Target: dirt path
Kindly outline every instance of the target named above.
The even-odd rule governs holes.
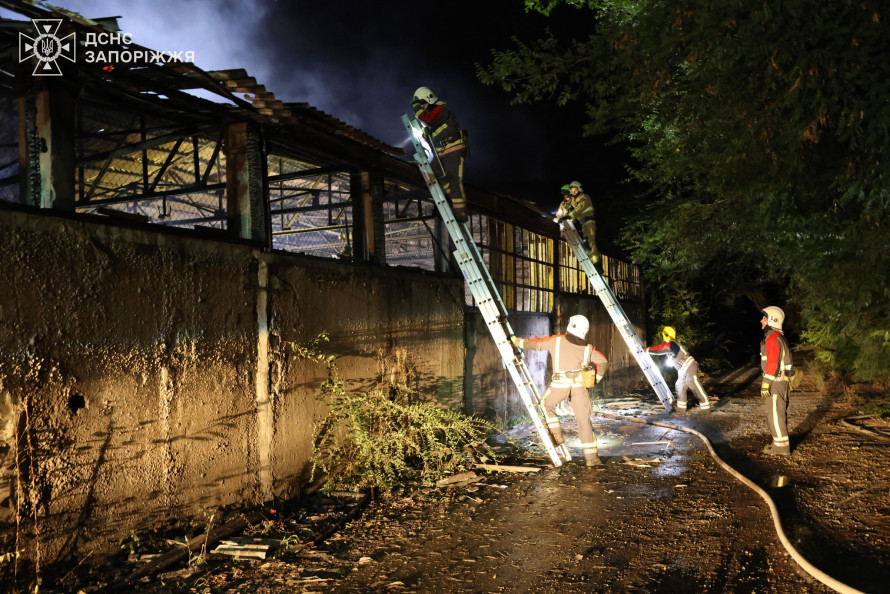
[[[404,537],[392,538],[393,530],[405,522],[398,513],[382,517],[379,538],[358,528],[346,537],[374,561],[363,563],[334,588],[335,592],[405,590],[424,592],[548,592],[831,592],[800,569],[780,544],[766,502],[719,467],[700,440],[688,433],[594,416],[605,467],[591,471],[575,462],[537,474],[511,478],[509,488],[498,491],[486,482],[483,498],[455,487],[453,503],[414,522]],[[811,564],[843,583],[867,592],[881,592],[890,578],[889,447],[862,434],[852,433],[837,418],[850,412],[816,392],[796,392],[789,412],[796,450],[791,460],[766,456],[759,451],[767,442],[760,402],[753,389],[729,385],[715,412],[684,415],[644,414],[661,411],[634,397],[608,401],[602,410],[692,427],[708,435],[721,457],[770,493],[779,507],[786,536]],[[535,439],[518,432],[519,441]]]
[[[768,507],[761,497],[720,468],[697,437],[678,430],[618,420],[595,413],[593,417],[605,465],[588,470],[579,459],[553,469],[544,453],[511,463],[537,464],[542,470],[531,474],[481,473],[478,479],[462,486],[425,490],[375,501],[362,515],[316,545],[278,551],[265,561],[237,562],[211,556],[205,565],[171,572],[140,583],[135,591],[152,592],[526,592],[828,592],[832,591],[802,571],[785,550],[775,532]],[[890,440],[882,437],[880,420],[843,421],[854,413],[846,404],[815,391],[795,392],[789,413],[794,455],[791,459],[766,456],[759,451],[768,441],[758,392],[739,374],[737,379],[710,388],[721,397],[713,413],[666,415],[648,394],[630,395],[601,402],[598,411],[685,425],[707,434],[721,458],[772,494],[780,510],[785,533],[798,551],[813,565],[839,581],[864,592],[883,592],[890,581]],[[537,438],[527,426],[511,431],[513,441],[534,451]],[[581,455],[569,416],[564,424],[574,456]],[[295,514],[295,522],[314,518],[309,510]],[[323,505],[338,505],[328,498]]]

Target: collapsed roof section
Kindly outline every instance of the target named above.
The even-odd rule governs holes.
[[[217,232],[219,236],[259,242],[266,247],[298,253],[444,271],[449,269],[448,239],[419,170],[400,147],[394,147],[306,103],[283,102],[243,69],[205,71],[193,64],[132,43],[120,30],[115,16],[93,20],[59,7],[20,0],[0,0],[0,5],[26,18],[0,21],[0,81],[0,200],[43,208],[102,215],[165,226]],[[560,253],[558,228],[531,203],[466,186],[472,229],[484,254],[497,259],[504,281],[529,294],[535,311],[546,311],[553,290],[585,291],[586,277],[568,253]],[[35,38],[36,21],[55,19],[57,39],[73,35],[79,47],[78,60],[68,63],[60,58],[61,76],[37,76],[33,70],[42,57],[19,46],[22,36]],[[89,46],[94,60],[82,59]]]

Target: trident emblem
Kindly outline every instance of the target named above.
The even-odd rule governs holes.
[[[57,60],[61,58],[73,62],[75,61],[76,46],[74,32],[60,39],[57,35],[62,19],[31,19],[38,34],[36,38],[31,38],[23,33],[19,34],[19,48],[20,62],[35,57],[37,61],[33,74],[37,76],[61,76],[62,72]]]

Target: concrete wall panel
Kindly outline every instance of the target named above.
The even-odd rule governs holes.
[[[172,517],[200,517],[225,504],[252,504],[297,493],[308,478],[313,423],[320,415],[315,392],[328,373],[319,362],[294,359],[292,344],[307,344],[323,330],[332,338],[323,351],[334,356],[350,391],[402,386],[455,409],[461,405],[464,359],[461,279],[261,252],[253,247],[40,214],[4,211],[0,217],[0,279],[0,397],[1,501],[21,486],[26,500],[21,511],[39,520],[43,561],[79,554],[91,548],[114,549],[121,536]],[[16,450],[21,478],[16,479]],[[15,527],[7,522],[4,537]]]

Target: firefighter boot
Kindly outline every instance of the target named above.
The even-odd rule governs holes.
[[[770,455],[789,456],[791,454],[789,446],[782,447],[776,446],[772,443],[770,443],[763,448],[762,452]]]
[[[596,467],[602,465],[602,462],[597,453],[585,453],[586,465],[587,468]]]

